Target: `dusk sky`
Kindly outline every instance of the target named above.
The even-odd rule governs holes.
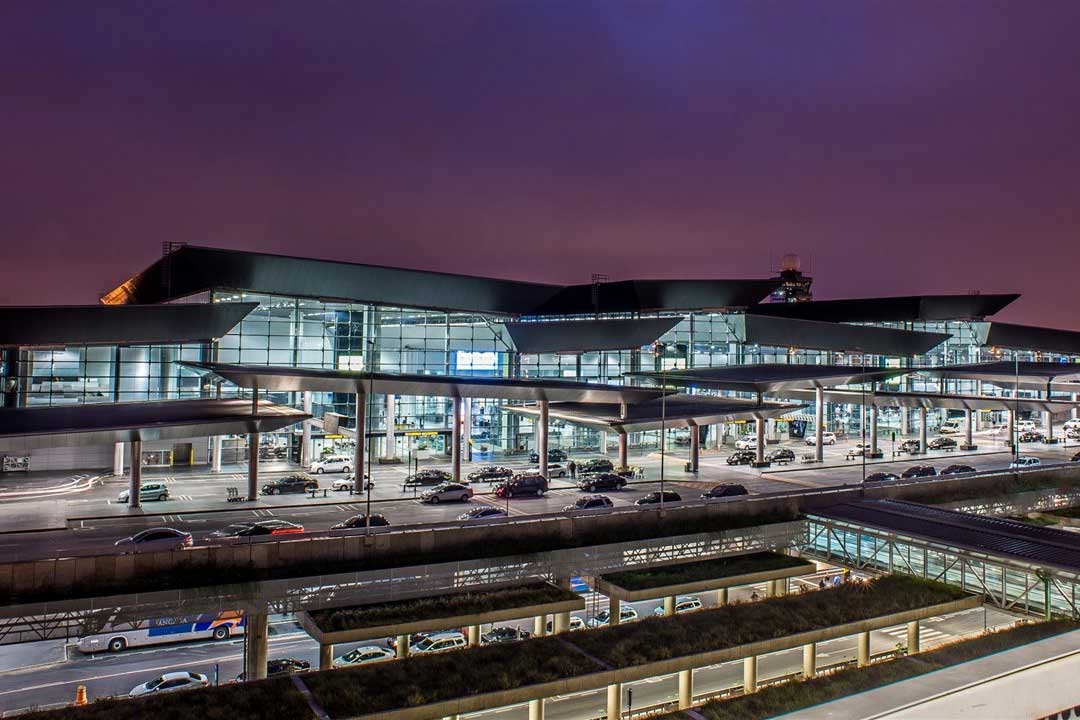
[[[998,318],[1080,330],[1077,280],[1080,245],[1080,1],[896,0],[603,2],[584,0],[386,0],[261,2],[4,0],[0,5],[0,304],[94,303],[99,293],[159,258],[166,241],[551,282],[588,282],[589,276],[726,278],[768,276],[786,251],[811,259],[817,297],[1019,291],[1025,296]]]

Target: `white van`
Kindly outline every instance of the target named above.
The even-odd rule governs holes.
[[[966,420],[960,418],[946,419],[940,426],[938,430],[940,434],[945,435],[958,434],[964,432],[966,428]]]
[[[352,459],[345,456],[330,456],[317,461],[313,462],[311,466],[311,471],[317,474],[333,472],[338,472],[349,473],[352,465]]]

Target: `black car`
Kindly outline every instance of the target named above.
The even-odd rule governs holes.
[[[868,483],[891,482],[899,480],[901,477],[893,473],[883,472],[876,472],[868,475],[863,479],[862,483]]]
[[[1080,452],[1078,452],[1072,456],[1071,461],[1072,462],[1080,462]]]
[[[274,535],[283,535],[304,533],[304,529],[302,525],[297,524],[282,520],[263,520],[263,521],[234,524],[215,531],[209,535],[214,538],[235,537],[252,537]]]
[[[665,491],[661,494],[658,490],[647,494],[636,501],[636,505],[658,504],[662,502],[666,503],[681,502],[682,498],[678,493],[671,491]]]
[[[920,441],[917,439],[909,439],[902,442],[900,446],[900,451],[908,453],[918,453],[920,450]]]
[[[748,495],[748,492],[744,486],[740,484],[727,483],[715,486],[701,495],[701,499],[706,499],[741,496]]]
[[[568,458],[567,453],[563,450],[556,448],[554,449],[549,449],[547,454],[548,456],[548,462],[565,462]],[[534,464],[539,463],[539,456],[537,452],[532,452],[529,457],[529,462]]]
[[[605,472],[590,475],[582,478],[578,481],[578,488],[587,492],[595,492],[598,490],[619,490],[626,486],[627,480],[621,476],[610,472]]]
[[[303,493],[309,490],[319,488],[318,481],[307,475],[299,473],[289,475],[269,481],[262,486],[261,493],[265,495],[276,495],[290,493]]]
[[[946,475],[967,473],[976,472],[976,468],[968,465],[960,464],[953,464],[944,468],[940,473],[940,475]]]
[[[267,678],[272,677],[300,672],[310,669],[310,663],[302,660],[290,658],[285,658],[281,659],[272,659],[267,661]],[[245,678],[245,673],[241,672],[236,678],[236,682],[243,682]]]
[[[344,521],[331,526],[331,530],[353,529],[367,527],[365,514],[362,513],[351,517]],[[370,527],[382,527],[391,525],[383,514],[373,514],[370,517]]]
[[[504,480],[513,476],[514,472],[509,468],[498,466],[486,466],[468,474],[467,477],[470,482],[487,482],[495,480]]]
[[[904,479],[909,479],[913,478],[934,476],[937,475],[936,469],[932,466],[927,466],[918,465],[907,468],[900,476]]]
[[[593,495],[579,498],[574,504],[565,506],[564,511],[570,511],[601,508],[612,507],[613,503],[610,498],[603,495]]]
[[[436,485],[454,480],[453,475],[447,471],[435,469],[425,469],[408,476],[405,481],[405,486],[421,486]]]
[[[609,460],[605,458],[594,458],[584,461],[577,465],[577,471],[579,475],[583,475],[593,473],[609,473],[614,471],[614,464]]]
[[[769,462],[774,462],[778,463],[783,462],[790,462],[794,461],[795,457],[794,451],[788,448],[779,448],[768,454],[766,458]]]
[[[727,465],[735,465],[750,464],[756,460],[756,451],[752,450],[736,450],[726,458]]]
[[[519,628],[505,626],[501,627],[493,628],[488,632],[481,635],[481,642],[484,644],[498,644],[527,639],[532,634]]]
[[[542,496],[548,489],[548,480],[544,476],[536,474],[516,476],[510,480],[499,485],[495,488],[495,496],[502,498],[512,498],[516,496]]]
[[[1045,440],[1045,436],[1041,432],[1029,430],[1023,432],[1018,435],[1018,442],[1042,442]]]
[[[927,445],[929,449],[938,450],[956,448],[958,444],[956,440],[950,437],[940,436],[929,441]]]

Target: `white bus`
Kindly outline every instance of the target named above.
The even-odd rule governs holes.
[[[237,611],[226,611],[221,613],[150,619],[146,621],[108,626],[107,631],[77,639],[77,649],[85,654],[102,651],[119,652],[129,648],[159,644],[199,640],[225,640],[233,636],[242,635],[244,631],[244,613]]]

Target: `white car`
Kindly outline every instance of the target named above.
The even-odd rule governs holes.
[[[695,611],[701,609],[703,605],[699,598],[692,596],[678,597],[675,604],[675,613],[678,614]],[[657,616],[664,616],[664,606],[660,605],[654,609],[653,614]]]
[[[352,460],[344,456],[332,456],[316,461],[311,464],[311,472],[318,474],[335,472],[350,473],[352,466]]]
[[[1039,458],[1031,456],[1026,456],[1020,455],[1008,466],[1011,468],[1021,468],[1032,467],[1041,465],[1041,461]]]
[[[383,661],[393,659],[396,655],[395,651],[386,647],[376,646],[362,646],[356,648],[341,656],[334,659],[333,664],[336,667],[342,667]]]
[[[468,643],[466,638],[461,632],[447,632],[429,636],[410,646],[410,654],[423,654],[444,652],[463,648],[467,647]]]
[[[584,620],[578,616],[571,616],[569,620],[568,630],[571,631],[586,629],[586,624]],[[546,625],[548,634],[553,633],[553,624],[551,620],[549,620]]]
[[[822,433],[822,445],[834,445],[838,442],[834,432],[826,431]],[[805,444],[809,446],[816,445],[816,435],[812,433],[806,436],[805,440]]]
[[[332,481],[331,485],[331,489],[335,491],[344,491],[352,489],[354,486],[354,477],[346,477],[344,478],[337,478]],[[369,490],[374,488],[374,483],[370,481],[365,474],[365,490]]]
[[[623,605],[620,609],[620,623],[629,622],[638,619],[638,612],[632,607]],[[604,610],[595,617],[591,618],[587,624],[590,627],[600,627],[607,626],[609,621],[609,611]]]
[[[1066,430],[1080,430],[1080,418],[1075,418],[1067,420],[1063,424],[1063,428]]]
[[[137,697],[153,693],[158,693],[205,687],[209,684],[207,676],[199,673],[183,672],[171,672],[158,676],[152,680],[134,687],[129,693],[129,697]]]
[[[1016,430],[1018,433],[1029,432],[1033,432],[1038,429],[1036,423],[1032,420],[1021,420],[1016,425]]]
[[[474,492],[472,487],[460,483],[452,482],[447,483],[442,483],[422,493],[420,497],[422,502],[432,504],[437,504],[441,502],[468,502],[472,497]]]
[[[554,477],[563,478],[567,477],[568,473],[566,466],[558,463],[549,463],[547,469],[547,477]],[[530,467],[525,473],[535,475],[540,474],[540,466],[537,464]]]
[[[122,538],[113,544],[121,554],[177,550],[182,550],[193,545],[191,533],[167,527],[156,527],[147,529],[128,537]]]
[[[745,450],[757,450],[757,440],[755,436],[747,436],[736,441],[735,445],[736,449]]]

